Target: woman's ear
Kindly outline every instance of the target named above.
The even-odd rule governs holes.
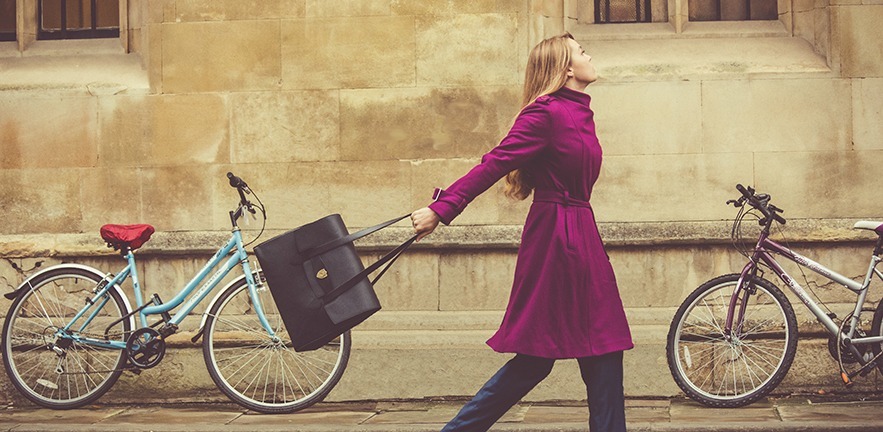
[[[570,67],[567,69],[566,76],[569,77],[573,77],[574,75],[572,67]]]

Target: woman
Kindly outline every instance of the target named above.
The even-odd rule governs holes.
[[[633,347],[627,322],[611,265],[603,247],[589,200],[601,165],[601,149],[596,136],[589,96],[582,91],[598,78],[590,58],[569,33],[542,41],[531,51],[526,69],[522,109],[507,136],[470,171],[446,189],[438,192],[435,202],[414,212],[411,217],[419,240],[434,231],[440,221],[447,225],[476,197],[505,175],[508,195],[525,200],[533,191],[534,199],[524,226],[510,299],[500,328],[488,343],[496,352],[517,354],[494,375],[443,431],[484,431],[549,374],[556,359],[577,358],[587,390],[591,431],[625,431],[624,400],[622,382],[622,352]]]

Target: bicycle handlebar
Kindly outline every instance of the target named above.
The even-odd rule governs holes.
[[[235,212],[231,212],[231,217],[233,220],[235,226],[235,220],[241,215],[241,211],[243,208],[252,214],[257,214],[253,204],[244,195],[252,193],[246,182],[231,172],[227,172],[230,186],[236,188],[240,196],[240,202],[239,209]]]
[[[729,201],[737,207],[741,207],[747,201],[749,205],[761,212],[764,217],[759,223],[764,226],[769,220],[774,220],[782,224],[786,224],[786,220],[778,214],[783,212],[783,210],[769,203],[771,197],[767,194],[756,194],[754,189],[750,187],[747,188],[740,184],[736,184],[736,189],[743,195],[735,201]]]

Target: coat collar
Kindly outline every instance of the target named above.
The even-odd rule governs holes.
[[[589,106],[591,101],[591,96],[586,93],[579,91],[574,90],[567,87],[562,87],[562,88],[553,93],[553,95],[581,104]]]

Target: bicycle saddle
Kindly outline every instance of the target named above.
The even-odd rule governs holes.
[[[883,237],[883,222],[873,221],[860,221],[854,224],[854,229],[863,229],[875,231],[879,236]]]
[[[151,225],[145,224],[123,225],[108,224],[101,227],[100,232],[102,239],[106,241],[109,247],[119,250],[136,250],[148,241],[155,230]]]

